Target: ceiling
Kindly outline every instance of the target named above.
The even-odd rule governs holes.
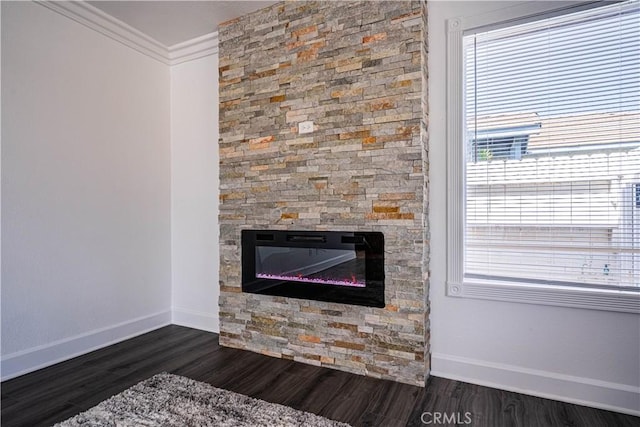
[[[238,0],[178,1],[121,1],[88,1],[89,4],[116,18],[168,47],[217,31],[218,25],[223,22],[271,5],[278,1],[261,0],[247,1]]]

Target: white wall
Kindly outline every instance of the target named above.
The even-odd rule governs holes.
[[[172,174],[171,178],[172,288],[173,323],[219,333],[218,310],[219,285],[218,280],[219,263],[218,240],[218,201],[219,193],[218,158],[218,54],[171,66],[171,154]]]
[[[169,71],[168,67],[40,5],[28,2],[2,2],[2,373],[3,379],[169,323],[171,304]]]
[[[640,415],[640,319],[639,315],[590,310],[445,297],[446,260],[446,67],[446,43],[445,22],[447,18],[480,14],[499,9],[509,15],[509,9],[519,2],[449,2],[433,1],[428,3],[429,37],[429,119],[431,267],[431,329],[432,375],[480,384]]]

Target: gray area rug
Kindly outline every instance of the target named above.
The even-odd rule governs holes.
[[[144,381],[102,402],[89,410],[56,425],[61,427],[78,426],[212,426],[220,427],[237,426],[247,427],[268,426],[292,426],[349,427],[349,425],[285,406],[267,402],[215,387],[180,376],[162,373]]]

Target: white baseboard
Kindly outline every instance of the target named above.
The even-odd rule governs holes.
[[[431,357],[431,375],[540,397],[633,415],[640,416],[640,388],[628,385],[574,376],[539,370],[529,369],[511,365],[495,363],[443,354],[433,353]]]
[[[219,319],[216,312],[215,314],[205,312],[201,312],[182,308],[174,307],[172,310],[172,324],[198,329],[211,332],[219,333]]]
[[[1,362],[0,369],[2,381],[10,379],[69,359],[116,343],[171,324],[171,311],[164,311],[134,319],[111,326],[87,332],[79,335],[3,356]]]

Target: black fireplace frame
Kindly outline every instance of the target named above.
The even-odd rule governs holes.
[[[243,292],[349,304],[374,307],[385,307],[384,236],[382,232],[316,231],[260,230],[246,229],[241,231],[242,277],[242,288]],[[365,252],[365,286],[361,287],[340,286],[261,278],[257,278],[255,260],[256,246],[339,249]]]

